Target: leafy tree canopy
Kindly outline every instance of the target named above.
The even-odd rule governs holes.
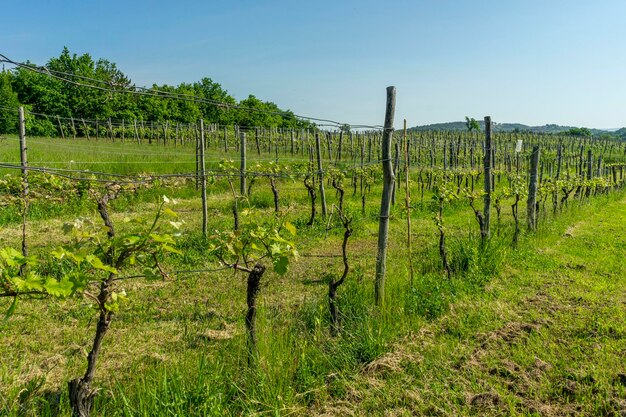
[[[128,77],[114,63],[104,59],[94,60],[89,54],[77,55],[64,48],[59,56],[50,59],[45,66],[53,75],[55,71],[72,75],[62,77],[69,78],[72,82],[63,81],[48,74],[43,74],[20,68],[0,73],[0,105],[9,108],[25,105],[34,112],[56,116],[106,120],[110,118],[116,120],[148,120],[190,123],[202,118],[208,123],[231,124],[266,127],[314,127],[311,123],[298,120],[291,111],[279,108],[275,103],[261,100],[252,94],[239,102],[218,83],[207,77],[191,84],[183,83],[176,86],[154,84],[150,89],[178,95],[185,95],[183,99],[134,94],[137,88]],[[0,119],[0,133],[15,132],[17,128],[13,120],[6,122]],[[94,85],[103,89],[89,88],[78,84]],[[116,92],[112,90],[132,91],[128,92]]]

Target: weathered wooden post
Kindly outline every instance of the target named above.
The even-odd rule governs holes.
[[[18,110],[19,120],[19,131],[20,149],[22,180],[23,189],[22,190],[23,205],[22,218],[23,222],[22,227],[22,256],[28,256],[28,251],[26,239],[26,222],[28,211],[28,200],[27,200],[29,192],[28,174],[27,165],[27,153],[26,142],[24,109],[21,105]]]
[[[82,122],[84,129],[84,131],[86,135],[88,142],[90,139],[89,128],[88,128],[84,119],[83,117]]]
[[[257,126],[255,129],[255,142],[258,156],[259,155],[261,154],[259,143],[259,129]]]
[[[61,135],[62,139],[65,139],[65,137],[63,129],[61,123],[60,118],[57,114],[57,119],[59,131]]]
[[[490,237],[490,216],[491,204],[492,176],[492,159],[493,155],[492,150],[492,124],[490,116],[485,116],[484,120],[485,128],[485,146],[483,163],[484,171],[484,197],[483,220],[481,230],[481,243],[483,246]]]
[[[228,148],[227,131],[227,127],[225,126],[224,125],[223,132],[224,150],[226,154],[228,152]]]
[[[588,148],[587,159],[586,178],[589,182],[589,186],[588,184],[585,191],[585,197],[589,198],[591,194],[591,188],[590,182],[593,178],[593,157],[592,150]]]
[[[193,129],[195,141],[195,190],[198,191],[200,186],[200,140],[197,127],[194,123],[194,129]]]
[[[337,162],[342,160],[342,155],[343,137],[344,133],[342,129],[339,134],[338,150],[338,154],[335,162],[337,163]]]
[[[325,195],[324,184],[324,179],[322,163],[321,151],[321,147],[319,133],[315,133],[316,148],[317,162],[319,181],[319,189],[321,196],[322,210],[322,214],[325,219],[327,215],[327,208]]]
[[[394,143],[394,147],[393,170],[394,178],[398,176],[399,160],[399,144],[397,141]],[[399,180],[393,188],[392,187],[392,191],[391,202],[392,206],[395,206],[397,189],[398,188],[397,184],[401,184]]]
[[[384,297],[387,247],[391,195],[394,185],[395,178],[393,173],[390,148],[393,132],[393,123],[394,119],[396,91],[395,87],[391,86],[387,88],[387,95],[386,110],[382,143],[382,152],[381,156],[383,171],[383,189],[379,221],[378,242],[378,249],[376,265],[375,290],[375,302],[377,306],[383,306]]]
[[[246,133],[241,131],[240,134],[240,195],[245,196],[247,191],[246,182]]]
[[[207,183],[205,167],[205,147],[204,124],[203,119],[200,119],[200,141],[199,145],[200,159],[201,189],[202,203],[202,214],[203,212],[202,228],[203,236],[206,237],[207,235],[207,219],[208,215],[207,208],[207,202],[206,187]]]
[[[537,227],[537,202],[536,200],[537,196],[538,174],[540,151],[539,145],[534,145],[531,156],[529,178],[530,178],[527,205],[528,229],[531,231],[536,231]]]
[[[407,135],[406,125],[407,125],[406,119],[404,119],[404,127],[403,134],[405,147],[405,181],[406,187],[405,206],[407,213],[407,244],[410,284],[412,287],[414,280],[414,273],[412,259],[412,244],[411,221],[411,208],[409,172],[409,159],[410,143],[407,139],[406,135]]]
[[[76,129],[74,119],[75,118],[71,117],[71,123],[73,139],[76,140]]]

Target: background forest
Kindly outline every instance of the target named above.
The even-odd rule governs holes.
[[[77,55],[64,48],[59,56],[48,61],[45,68],[51,74],[72,74],[73,84],[45,74],[21,67],[0,72],[0,106],[8,110],[22,105],[32,113],[94,120],[163,121],[194,123],[203,118],[206,122],[227,125],[294,128],[299,127],[311,127],[310,123],[297,120],[292,111],[280,109],[275,103],[260,100],[252,94],[239,102],[218,83],[207,77],[191,84],[183,83],[176,86],[154,84],[149,90],[138,87],[112,62],[106,59],[94,60],[89,54]],[[29,135],[42,136],[52,136],[57,134],[55,120],[44,118],[34,118],[27,123]],[[13,118],[0,118],[0,133],[17,133],[17,121]],[[177,99],[163,100],[167,93],[188,96],[188,99]],[[85,88],[80,84],[96,86],[102,89]],[[220,102],[226,105],[217,105],[209,102]],[[112,91],[125,91],[120,94]]]

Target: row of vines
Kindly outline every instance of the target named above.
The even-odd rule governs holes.
[[[336,298],[338,290],[350,274],[348,243],[353,231],[353,217],[366,214],[368,205],[379,203],[382,178],[381,132],[287,131],[215,126],[167,124],[154,127],[138,121],[90,125],[85,121],[57,121],[61,135],[78,136],[75,141],[100,141],[95,146],[116,141],[187,148],[199,156],[199,146],[222,153],[221,161],[207,169],[197,161],[195,171],[179,174],[163,175],[140,173],[135,175],[59,169],[0,161],[7,173],[0,178],[0,208],[18,210],[23,213],[24,243],[22,250],[7,246],[0,250],[0,298],[10,300],[5,311],[7,320],[18,311],[22,297],[42,299],[55,298],[90,300],[98,314],[84,375],[68,381],[70,403],[75,416],[89,416],[97,390],[93,383],[103,341],[120,306],[131,295],[120,289],[125,279],[160,280],[176,279],[176,270],[167,270],[167,257],[182,255],[177,242],[186,229],[173,207],[173,198],[161,197],[151,217],[127,219],[122,227],[112,220],[110,203],[125,193],[137,194],[154,187],[175,192],[182,186],[201,188],[203,182],[230,201],[232,223],[206,235],[206,251],[216,266],[212,270],[196,268],[205,275],[225,268],[243,272],[247,278],[245,325],[249,367],[255,367],[258,360],[256,320],[257,302],[263,277],[267,269],[283,275],[298,255],[294,217],[307,217],[304,226],[328,231],[332,227],[343,230],[341,249],[342,273],[328,281],[328,302],[332,336],[341,333],[341,316]],[[467,206],[475,216],[477,228],[483,238],[481,250],[488,247],[491,222],[497,234],[509,231],[500,225],[504,210],[512,214],[511,246],[515,247],[525,230],[537,230],[543,220],[557,215],[573,203],[625,188],[626,143],[610,140],[504,133],[484,136],[475,132],[396,132],[392,143],[394,176],[392,204],[399,206],[403,195],[404,207],[395,211],[391,220],[430,213],[437,230],[442,279],[454,279],[447,244],[446,209],[451,206]],[[46,202],[66,203],[72,200],[88,200],[99,217],[97,221],[82,217],[63,225],[67,243],[41,254],[29,256],[27,242],[28,205]],[[254,204],[253,196],[260,187],[268,187],[273,197],[272,216]],[[308,201],[306,212],[294,213],[289,201],[296,192]],[[250,159],[243,166],[234,160],[245,145]],[[409,247],[412,233],[409,221],[407,233]],[[242,132],[248,135],[248,141],[241,141]],[[417,261],[409,256],[411,266]]]

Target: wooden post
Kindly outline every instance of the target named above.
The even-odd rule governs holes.
[[[224,146],[224,150],[227,154],[228,150],[227,131],[227,128],[228,127],[224,126],[223,133]]]
[[[245,196],[247,191],[246,182],[246,132],[240,132],[240,191],[240,195]]]
[[[108,124],[110,132],[110,137],[113,143],[115,140],[113,128],[111,118],[108,118]]]
[[[393,132],[393,125],[395,109],[396,89],[392,86],[387,88],[387,95],[385,121],[381,147],[382,152],[381,156],[383,172],[383,189],[379,221],[378,242],[378,249],[376,265],[375,290],[375,302],[377,306],[383,306],[384,297],[387,247],[391,195],[395,180],[392,167],[391,154],[391,143]]]
[[[135,137],[136,139],[138,144],[142,143],[141,142],[138,131],[137,127],[137,123],[136,119],[133,120],[134,128]]]
[[[203,119],[200,119],[200,141],[199,145],[200,159],[201,189],[202,203],[202,214],[203,212],[202,228],[203,236],[206,237],[207,235],[207,218],[208,214],[207,209],[207,202],[206,187],[207,183],[206,179],[205,162],[205,149],[204,145],[205,141],[204,132],[204,123]]]
[[[27,200],[29,192],[27,162],[26,133],[25,124],[24,109],[21,105],[18,110],[19,120],[19,131],[20,149],[21,165],[23,191],[22,195],[23,201],[22,221],[23,219],[22,230],[22,256],[28,256],[28,251],[26,239],[26,222],[28,211],[28,200]]]
[[[340,130],[339,137],[338,150],[338,154],[336,159],[336,163],[337,162],[342,160],[342,152],[343,138],[344,132]]]
[[[325,195],[324,184],[324,179],[322,163],[321,154],[321,149],[319,133],[316,132],[315,136],[316,144],[317,163],[319,180],[319,189],[321,196],[322,210],[322,214],[325,219],[327,215],[327,208]]]
[[[75,141],[76,137],[76,129],[74,119],[75,118],[71,117],[71,122],[73,138]]]
[[[195,190],[198,191],[200,186],[200,142],[197,125],[195,123],[193,126],[193,130],[195,141]]]
[[[81,119],[87,139],[88,140],[90,140],[90,137],[89,130],[84,119]]]
[[[59,129],[62,139],[65,139],[64,131],[63,130],[59,116],[57,114],[57,120]]]
[[[555,179],[558,180],[560,179],[560,175],[561,171],[562,163],[563,143],[559,143],[557,150],[557,168],[556,175]]]
[[[397,177],[398,173],[399,163],[399,143],[396,141],[394,144],[394,153],[393,170],[394,178]],[[397,186],[393,186],[392,191],[391,202],[392,206],[395,206],[396,200]],[[399,180],[396,184],[400,184]]]
[[[410,284],[412,286],[414,282],[414,273],[412,259],[412,245],[411,222],[411,206],[410,193],[409,170],[409,151],[410,143],[407,139],[407,123],[405,118],[404,121],[404,126],[403,135],[405,147],[405,181],[406,187],[405,206],[407,213],[407,242],[408,260]]]
[[[590,182],[593,178],[593,157],[592,150],[588,148],[587,156],[587,160],[586,179]],[[585,195],[587,198],[590,197],[591,193],[591,188],[593,188],[589,185],[588,184],[585,191]]]
[[[490,237],[490,216],[491,204],[492,176],[493,155],[492,148],[492,124],[490,116],[484,116],[485,132],[485,146],[483,163],[484,175],[484,197],[483,220],[481,230],[481,243],[483,246]]]
[[[537,205],[536,200],[537,196],[538,174],[540,152],[539,145],[534,145],[531,156],[529,177],[530,177],[527,205],[528,229],[531,231],[536,231],[537,227]]]

